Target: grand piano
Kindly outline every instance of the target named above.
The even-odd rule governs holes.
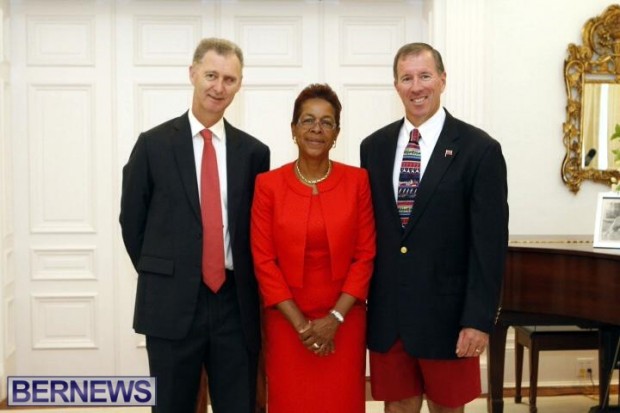
[[[620,412],[617,406],[609,406],[609,393],[611,374],[617,365],[618,341],[620,326],[620,250],[592,248],[592,241],[584,237],[564,237],[520,236],[511,238],[508,250],[501,306],[496,325],[490,336],[488,354],[488,412],[493,413],[503,413],[503,391],[505,350],[507,331],[510,326],[521,325],[579,325],[599,328],[599,405],[592,408],[589,412]]]

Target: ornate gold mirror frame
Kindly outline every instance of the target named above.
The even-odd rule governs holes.
[[[583,180],[591,180],[609,185],[620,180],[620,136],[615,125],[620,123],[620,5],[611,5],[599,16],[589,19],[582,29],[583,46],[569,44],[567,57],[564,64],[564,73],[567,96],[566,121],[563,126],[566,153],[562,166],[562,179],[572,192],[577,193]]]

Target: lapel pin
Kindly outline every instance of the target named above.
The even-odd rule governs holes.
[[[445,152],[444,157],[448,157],[453,155],[453,151],[450,149],[446,149]]]

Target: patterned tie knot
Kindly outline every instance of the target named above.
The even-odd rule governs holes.
[[[420,133],[418,129],[415,128],[411,131],[410,136],[410,142],[416,143],[416,144],[418,143],[421,136],[420,137]]]

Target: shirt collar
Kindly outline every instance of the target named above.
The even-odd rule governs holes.
[[[192,136],[197,136],[206,127],[193,115],[191,107],[188,112],[188,116],[191,130]],[[215,124],[208,128],[216,139],[223,140],[225,139],[225,132],[224,119],[222,116]]]
[[[430,144],[437,141],[442,128],[446,118],[446,113],[444,108],[440,107],[438,111],[425,122],[417,128],[420,132],[421,140],[425,141],[428,144]],[[405,117],[405,128],[407,132],[407,136],[410,136],[412,130],[415,128],[411,122]]]

